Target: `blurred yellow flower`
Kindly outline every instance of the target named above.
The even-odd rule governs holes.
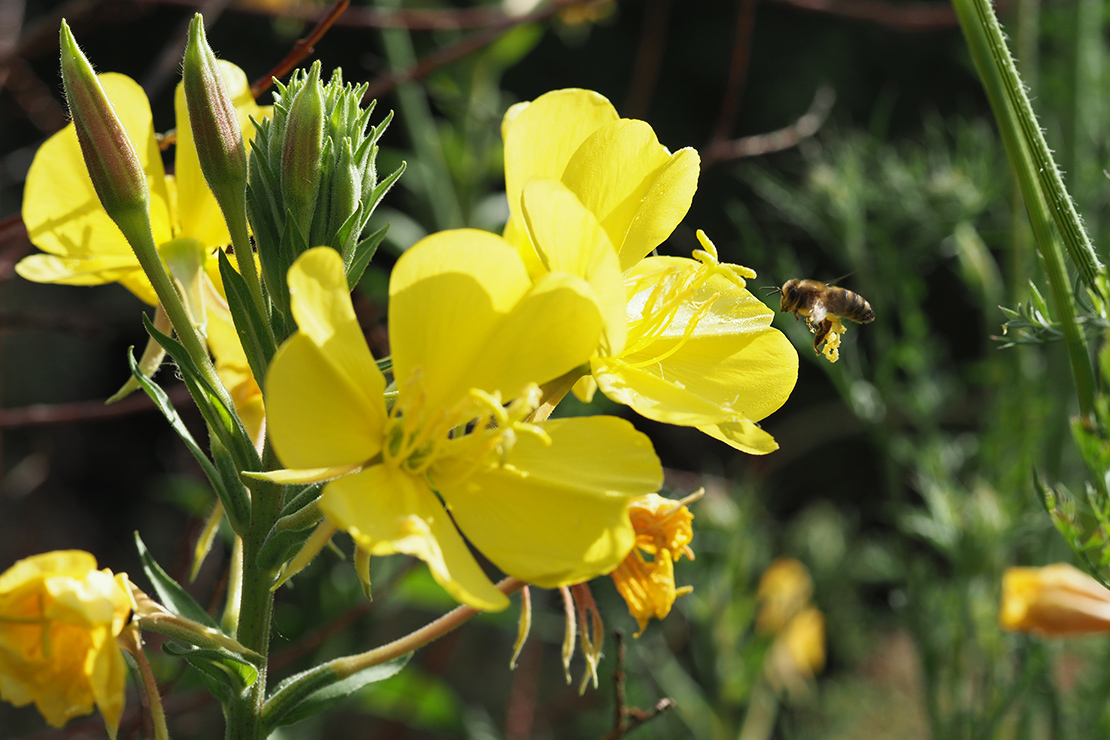
[[[1003,575],[1000,623],[1005,630],[1031,633],[1041,637],[1059,637],[1108,632],[1110,628],[1110,591],[1089,575],[1065,562],[1042,567],[1017,567],[1007,569]]]
[[[765,669],[769,681],[776,689],[798,695],[806,691],[807,683],[825,666],[825,626],[823,614],[816,607],[808,606],[792,618],[777,636],[765,662]]]
[[[757,631],[763,634],[776,634],[783,630],[790,620],[809,604],[813,590],[813,583],[808,571],[802,563],[792,558],[778,558],[770,565],[761,577],[757,592],[757,598],[760,604],[757,620]]]
[[[98,706],[111,736],[115,737],[124,704],[125,663],[116,639],[127,623],[132,606],[124,573],[114,576],[109,569],[97,570],[95,557],[84,551],[55,551],[20,560],[0,576],[0,697],[18,707],[33,703],[52,726],[61,727],[71,718],[92,712]]]
[[[676,598],[692,591],[692,586],[675,588],[673,563],[684,555],[693,561],[695,555],[689,545],[692,540],[691,522],[694,516],[686,506],[701,497],[701,491],[679,501],[670,500],[654,493],[634,500],[628,505],[629,513],[636,536],[635,546],[617,569],[610,574],[618,590],[639,626],[636,637],[641,635],[652,617],[662,619],[668,615]],[[650,561],[645,558],[645,554],[652,556]]]
[[[825,666],[825,641],[824,618],[821,612],[809,603],[813,592],[813,583],[808,571],[802,563],[792,558],[778,558],[770,565],[761,577],[757,593],[760,605],[756,626],[758,633],[774,636],[774,640],[765,660],[764,669],[768,681],[778,691],[798,695],[807,691],[809,680]]]
[[[559,90],[509,109],[504,122],[506,184],[510,213],[504,236],[517,247],[534,277],[550,272],[565,271],[585,279],[595,293],[605,326],[590,365],[592,376],[576,384],[575,393],[587,400],[598,387],[610,398],[653,420],[696,428],[745,452],[763,454],[778,448],[773,438],[755,424],[785,403],[797,379],[798,356],[791,343],[770,324],[775,314],[747,290],[745,280],[756,275],[749,269],[719,262],[715,246],[701,231],[695,258],[645,257],[667,237],[687,213],[697,184],[699,157],[689,148],[670,154],[645,122],[619,118],[609,102],[595,92]]]
[[[481,609],[503,609],[509,601],[486,577],[459,532],[506,574],[545,588],[574,584],[613,570],[628,553],[635,536],[627,511],[628,500],[657,490],[663,473],[649,441],[622,420],[610,417],[564,419],[542,424],[523,423],[540,399],[536,384],[559,376],[585,361],[596,344],[601,319],[584,283],[569,274],[551,274],[533,284],[512,247],[495,235],[469,229],[434,234],[406,251],[391,275],[389,322],[396,393],[390,405],[385,401],[386,381],[370,353],[353,311],[340,256],[328,248],[311,249],[288,272],[292,307],[299,329],[276,353],[266,379],[269,435],[282,462],[294,470],[271,474],[273,480],[328,480],[319,503],[330,523],[350,534],[361,551],[373,555],[406,553],[426,561],[434,578],[457,600]]]
[[[72,122],[47,140],[38,150],[26,177],[22,215],[31,241],[46,253],[25,257],[15,268],[22,277],[36,282],[93,285],[119,282],[149,304],[156,304],[156,296],[129,244],[98,202]],[[195,239],[210,252],[231,242],[218,205],[203,178],[191,132],[181,84],[175,98],[177,141],[175,151],[175,175],[165,176],[148,100],[140,86],[126,75],[106,72],[98,78],[136,149],[150,186],[151,226],[155,243],[160,247],[176,238]],[[246,140],[254,134],[248,117],[263,118],[269,111],[254,103],[245,73],[233,64],[221,61],[221,71],[237,109]]]

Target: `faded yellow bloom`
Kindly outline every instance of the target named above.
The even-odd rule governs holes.
[[[110,734],[114,739],[124,705],[125,662],[115,640],[128,622],[131,606],[125,574],[114,575],[109,569],[97,570],[95,557],[84,551],[55,551],[20,560],[0,576],[0,697],[18,707],[33,703],[51,726],[61,727],[71,718],[91,713],[98,706]]]
[[[677,502],[654,493],[631,501],[628,510],[636,535],[635,546],[617,569],[610,574],[617,588],[639,626],[636,638],[641,635],[652,617],[662,619],[668,615],[675,600],[693,590],[691,586],[676,588],[674,578],[674,562],[684,555],[693,561],[694,554],[691,548],[693,515],[686,506],[702,496],[701,491]],[[645,559],[645,554],[652,556],[651,560]]]
[[[794,558],[778,558],[770,565],[761,577],[757,592],[760,607],[757,619],[757,631],[763,634],[777,634],[783,630],[792,618],[809,604],[813,590],[813,582],[805,566]]]
[[[806,682],[825,666],[825,628],[823,615],[816,607],[808,606],[792,618],[777,636],[768,656],[765,668],[768,680],[777,690],[797,694],[806,691]]]
[[[1031,633],[1043,637],[1059,637],[1108,632],[1110,628],[1110,591],[1089,575],[1065,562],[1042,567],[1020,567],[1007,569],[1002,580],[1001,626],[1007,630]]]

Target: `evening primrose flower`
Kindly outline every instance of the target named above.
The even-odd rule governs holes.
[[[504,235],[521,252],[533,277],[560,270],[583,277],[594,290],[605,324],[590,366],[591,376],[576,384],[575,393],[587,400],[598,387],[609,397],[656,421],[694,427],[747,453],[762,454],[778,449],[774,439],[756,424],[783,404],[797,381],[798,356],[785,335],[770,326],[774,313],[747,290],[745,280],[756,277],[753,270],[720,262],[714,244],[700,231],[694,258],[645,257],[669,235],[687,212],[697,181],[699,159],[691,148],[671,154],[656,139],[647,123],[618,118],[607,100],[586,90],[561,90],[509,109],[503,127],[510,216]]]
[[[761,577],[757,593],[760,605],[756,626],[758,633],[774,636],[774,640],[768,653],[764,667],[767,679],[777,691],[798,695],[805,693],[809,682],[825,665],[825,624],[823,614],[810,603],[813,590],[813,582],[808,571],[802,563],[792,558],[778,558],[770,565]]]
[[[18,707],[33,703],[51,726],[60,727],[73,717],[91,713],[95,705],[101,712],[110,735],[115,736],[124,705],[125,663],[116,639],[128,622],[132,604],[125,575],[97,569],[94,556],[83,551],[55,551],[20,560],[0,576],[0,697]]]
[[[409,249],[398,261],[391,275],[389,317],[395,395],[386,403],[386,381],[369,352],[352,307],[340,255],[327,247],[308,250],[293,264],[288,277],[293,313],[299,329],[276,353],[267,375],[267,429],[281,462],[294,470],[271,473],[271,479],[285,482],[334,479],[325,486],[319,504],[330,524],[349,533],[359,550],[370,555],[408,554],[425,560],[434,578],[457,600],[480,609],[503,609],[509,601],[485,576],[459,531],[504,573],[545,588],[577,583],[613,570],[630,551],[636,537],[627,512],[628,500],[658,490],[662,470],[648,440],[623,420],[610,417],[564,419],[537,425],[524,422],[540,400],[537,386],[586,361],[596,344],[601,321],[587,285],[573,276],[555,273],[533,283],[513,248],[495,235],[467,229],[434,234]]]
[[[610,574],[618,591],[624,599],[639,628],[635,638],[642,634],[651,618],[662,619],[667,617],[677,597],[693,592],[692,586],[675,587],[674,562],[684,556],[694,560],[694,554],[690,546],[693,536],[691,524],[693,515],[687,507],[703,495],[700,491],[679,501],[671,500],[653,493],[629,503],[629,512],[636,535],[636,545],[618,568]],[[644,554],[651,556],[651,560],[645,559]]]
[[[1110,632],[1110,591],[1089,575],[1069,564],[1059,563],[1042,567],[1016,567],[1006,569],[1002,581],[1002,600],[999,619],[1003,628],[1010,631],[1027,632],[1043,637],[1059,637]]]
[[[45,253],[27,256],[15,268],[22,277],[37,282],[95,286],[118,281],[151,306],[158,301],[129,244],[100,204],[89,175],[72,122],[40,146],[27,175],[22,212],[30,240]],[[175,176],[165,176],[149,103],[140,85],[125,75],[104,72],[98,78],[136,150],[150,189],[150,215],[154,241],[160,248],[175,239],[194,239],[210,253],[231,241],[219,207],[203,177],[189,125],[183,89],[179,84],[175,100],[177,140],[175,152]],[[262,118],[268,112],[254,103],[245,73],[233,64],[221,62],[222,72],[248,138],[254,131],[248,117]]]

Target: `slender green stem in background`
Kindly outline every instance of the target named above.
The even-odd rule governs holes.
[[[419,84],[414,82],[405,82],[397,86],[397,96],[400,107],[399,119],[405,126],[417,156],[412,169],[417,170],[434,218],[435,231],[464,225],[460,205],[440,141],[437,125],[430,111],[427,100]],[[415,66],[417,60],[408,30],[404,28],[382,29],[383,45],[392,71],[397,73]],[[378,0],[377,6],[385,10],[397,10],[400,6],[399,0]]]
[[[1103,268],[1092,246],[1042,133],[993,9],[988,0],[954,0],[955,9],[1004,137],[1009,156],[1016,169],[1017,155],[1008,139],[1012,137],[1023,142],[1028,150],[1021,160],[1023,164],[1030,163],[1032,167],[1018,173],[1019,178],[1032,177],[1038,184],[1048,207],[1048,212],[1081,276],[1089,289],[1101,295],[1099,280]],[[1029,208],[1029,196],[1022,185]]]
[[[246,283],[252,299],[261,316],[268,316],[268,310],[262,294],[261,285],[255,256],[251,243],[249,235],[246,212],[246,197],[245,190],[235,208],[235,215],[225,214],[225,219],[229,229],[237,265]]]
[[[1072,369],[1081,413],[1088,414],[1093,407],[1096,387],[1094,372],[1084,337],[1076,321],[1076,306],[1062,251],[1052,228],[1054,223],[1088,288],[1100,294],[1099,275],[1103,269],[1089,242],[1038,125],[992,8],[987,0],[954,0],[954,7],[993,110],[1012,167],[1017,177],[1039,250],[1044,260],[1045,268]]]

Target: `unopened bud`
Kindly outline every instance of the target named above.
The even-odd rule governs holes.
[[[227,91],[215,56],[207,42],[201,15],[196,13],[190,24],[183,65],[183,80],[189,120],[201,169],[225,216],[232,207],[241,211],[247,178],[247,163],[241,126],[233,103]]]
[[[61,72],[67,100],[85,162],[96,192],[106,212],[118,224],[123,220],[131,222],[138,213],[149,213],[149,191],[147,179],[133,144],[116,114],[89,62],[77,45],[67,24],[63,19],[60,30]],[[129,231],[120,224],[126,235]]]
[[[324,103],[320,80],[321,65],[318,61],[312,65],[305,84],[299,89],[290,105],[284,136],[281,165],[281,184],[283,200],[289,214],[303,236],[307,237],[315,209],[317,195],[320,183],[324,127]]]

